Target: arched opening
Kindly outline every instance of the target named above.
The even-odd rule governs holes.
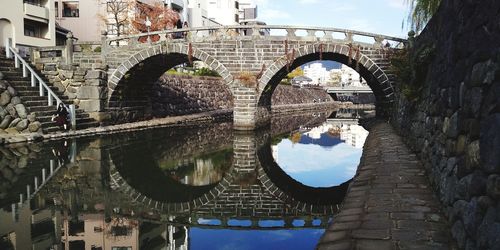
[[[149,57],[144,56],[144,52],[142,51],[118,67],[112,79],[116,79],[115,76],[123,74],[116,83],[111,82],[107,108],[112,117],[112,123],[118,123],[149,119],[155,117],[162,117],[182,115],[215,110],[232,108],[232,95],[227,83],[221,75],[224,75],[221,67],[213,70],[207,60],[201,60],[194,56],[197,51],[186,53],[181,52],[165,53],[160,53],[160,49],[156,49],[154,53],[148,52]]]
[[[272,103],[272,97],[280,83],[292,70],[308,63],[321,60],[324,61],[334,61],[347,66],[356,71],[366,83],[372,91],[375,98],[375,102],[377,110],[377,115],[384,116],[387,112],[393,100],[393,90],[389,80],[383,69],[367,56],[355,51],[348,52],[353,49],[346,45],[337,47],[345,47],[336,51],[332,51],[305,53],[299,49],[297,53],[303,55],[296,58],[287,66],[284,60],[279,60],[269,67],[265,74],[273,76],[267,81],[260,81],[259,88],[263,90],[259,97],[258,104],[259,108],[269,108]],[[380,55],[373,56],[379,59]]]
[[[8,19],[0,19],[0,47],[6,47],[7,45],[7,39],[12,38],[13,38],[13,30],[14,28],[11,23]]]

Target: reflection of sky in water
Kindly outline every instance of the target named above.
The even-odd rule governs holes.
[[[313,187],[327,187],[339,185],[351,179],[355,174],[362,152],[362,145],[367,136],[368,132],[358,125],[343,125],[340,129],[340,133],[338,137],[329,135],[327,131],[333,127],[326,124],[325,125],[315,128],[310,132],[304,133],[299,143],[294,143],[288,139],[283,139],[277,146],[273,146],[273,154],[279,166],[289,175],[294,179],[305,185]]]
[[[295,249],[299,250],[308,249],[314,249],[324,231],[325,230],[319,229],[287,230],[268,230],[264,231],[254,230],[249,231],[245,230],[215,230],[209,229],[191,228],[189,233],[190,237],[190,249],[204,249],[237,250],[264,249]]]

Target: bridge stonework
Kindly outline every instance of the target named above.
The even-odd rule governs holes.
[[[150,109],[148,99],[148,84],[156,79],[167,70],[177,65],[199,59],[218,73],[232,93],[234,102],[234,128],[240,130],[251,130],[269,122],[270,104],[272,93],[281,80],[290,70],[303,64],[317,60],[334,60],[348,65],[354,68],[365,78],[375,94],[380,115],[388,114],[393,101],[393,78],[390,72],[388,50],[395,48],[386,48],[381,45],[382,38],[377,38],[374,44],[356,42],[351,39],[339,40],[327,38],[288,36],[290,37],[260,36],[234,36],[196,37],[189,39],[169,39],[150,44],[136,43],[138,36],[103,40],[103,60],[108,66],[108,108],[129,108],[133,106],[146,116]],[[123,95],[133,87],[135,97]],[[126,45],[111,46],[120,42]],[[193,33],[197,30],[186,30]]]

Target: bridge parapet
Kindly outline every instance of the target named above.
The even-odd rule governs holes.
[[[315,41],[335,41],[345,43],[361,44],[365,46],[370,45],[376,47],[380,47],[387,44],[394,48],[401,48],[408,41],[405,39],[372,33],[346,29],[302,26],[271,25],[232,25],[228,26],[200,27],[193,28],[165,30],[131,35],[111,38],[103,38],[103,47],[115,47],[118,45],[135,46],[153,40],[156,42],[178,40],[174,37],[181,37],[181,34],[186,34],[184,38],[179,40],[194,42],[199,42],[217,40],[254,40],[258,39],[277,40],[292,40]],[[270,35],[272,30],[275,34]],[[369,42],[370,38],[374,41]]]

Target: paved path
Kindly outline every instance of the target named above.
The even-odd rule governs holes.
[[[441,210],[441,206],[425,174],[423,167],[414,154],[410,152],[396,133],[389,124],[380,122],[373,126],[366,141],[363,154],[357,174],[342,205],[340,213],[336,216],[318,244],[318,249],[442,249],[454,249],[448,224]]]

